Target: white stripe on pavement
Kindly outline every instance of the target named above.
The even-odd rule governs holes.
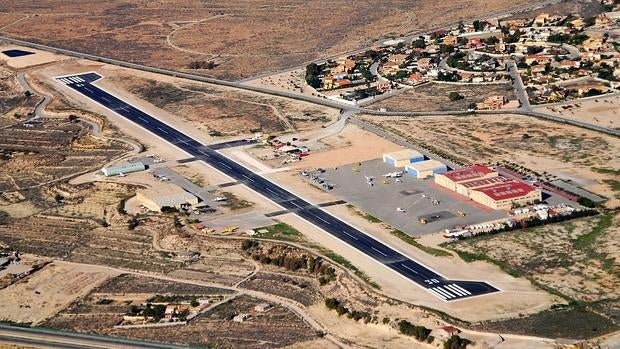
[[[436,296],[444,300],[446,300],[446,297],[440,294],[434,290],[432,289],[427,289]]]
[[[455,293],[459,296],[464,296],[467,295],[463,292],[455,288],[451,285],[445,285],[444,287],[449,290]]]
[[[388,255],[383,252],[379,250],[374,247],[372,247],[370,248],[384,256],[386,256]]]
[[[448,299],[453,298],[455,298],[455,296],[451,293],[445,290],[441,287],[434,287],[436,288],[432,288],[436,291],[447,297]]]
[[[467,294],[467,295],[471,295],[471,292],[470,292],[456,284],[451,284],[455,287],[461,291]]]

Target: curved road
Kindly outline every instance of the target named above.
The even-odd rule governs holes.
[[[385,112],[357,107],[335,101],[325,98],[303,95],[261,87],[246,85],[241,83],[206,77],[193,74],[179,72],[167,69],[157,68],[95,55],[39,44],[0,35],[0,39],[14,44],[62,54],[73,57],[97,61],[118,66],[161,74],[183,78],[190,80],[218,85],[287,98],[353,112],[360,112],[373,115],[382,116],[420,116],[463,115],[472,113],[466,111],[422,112]],[[591,124],[571,119],[540,113],[536,113],[520,110],[513,111],[502,110],[498,111],[488,111],[484,114],[504,114],[508,112],[541,118],[553,121],[570,124],[576,126],[615,136],[620,137],[620,131]],[[546,1],[545,3],[554,3],[558,1]]]

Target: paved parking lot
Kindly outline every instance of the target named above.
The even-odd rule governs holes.
[[[474,224],[491,220],[507,217],[507,213],[503,211],[495,211],[477,204],[462,196],[435,185],[433,179],[419,180],[406,174],[399,178],[400,182],[393,178],[385,178],[381,175],[398,170],[378,160],[364,162],[360,167],[356,164],[343,167],[327,169],[319,176],[335,187],[330,191],[344,200],[366,212],[399,229],[414,236],[420,236],[460,225]],[[374,185],[370,187],[365,176],[374,176]],[[464,217],[458,215],[458,210],[465,213]],[[420,223],[419,218],[426,220],[426,224]],[[405,212],[399,212],[396,208],[401,208]],[[359,168],[359,172],[355,172],[353,168]]]

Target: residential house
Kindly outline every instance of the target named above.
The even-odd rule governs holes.
[[[382,67],[382,71],[385,75],[396,74],[399,70],[400,72],[400,64],[396,62],[386,62]]]
[[[494,95],[496,96],[491,96],[486,98],[482,103],[477,103],[476,105],[476,109],[481,110],[492,110],[501,109],[504,105],[508,103],[508,99],[504,96],[498,95]]]
[[[420,58],[417,62],[417,66],[418,70],[423,71],[423,72],[428,70],[430,67],[431,58]]]
[[[455,46],[458,44],[459,39],[457,36],[453,35],[449,35],[445,37],[442,44]]]
[[[535,62],[537,63],[535,64],[544,65],[551,62],[552,58],[551,56],[543,55],[539,54],[535,54],[533,55],[529,55],[525,57],[525,63],[529,65],[533,65],[531,64]]]
[[[450,338],[455,335],[457,335],[461,332],[459,329],[452,326],[445,326],[438,329],[433,330],[431,335],[432,335],[437,338],[444,340],[446,340]]]
[[[585,51],[588,52],[599,51],[603,48],[604,44],[604,43],[602,38],[592,37],[583,42],[582,46]]]
[[[404,64],[407,58],[407,55],[401,54],[393,54],[395,55],[390,55],[388,58],[388,62],[392,62],[397,63],[400,65]]]
[[[353,84],[350,80],[346,79],[341,79],[343,80],[336,80],[334,83],[335,88],[344,88],[352,86]]]
[[[484,45],[479,37],[473,37],[469,39],[466,45],[466,48],[471,49],[471,48],[476,49],[480,49],[485,47],[485,45]]]
[[[539,26],[543,26],[549,21],[550,15],[547,13],[542,13],[535,17],[534,21],[534,25]]]
[[[570,23],[574,29],[578,30],[582,30],[585,26],[585,22],[582,18],[578,18],[571,21],[570,22]]]
[[[422,73],[418,72],[414,72],[408,76],[407,81],[412,84],[419,84],[426,81],[426,79],[424,75]]]

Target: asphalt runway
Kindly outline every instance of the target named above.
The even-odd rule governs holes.
[[[449,280],[419,263],[407,257],[352,226],[257,174],[221,154],[214,149],[195,140],[94,85],[93,83],[102,77],[95,73],[86,73],[77,75],[58,77],[56,79],[70,88],[135,123],[234,179],[244,184],[252,190],[262,195],[318,227],[347,244],[355,248],[423,288],[444,301],[451,301],[500,291],[486,282],[476,281]]]

